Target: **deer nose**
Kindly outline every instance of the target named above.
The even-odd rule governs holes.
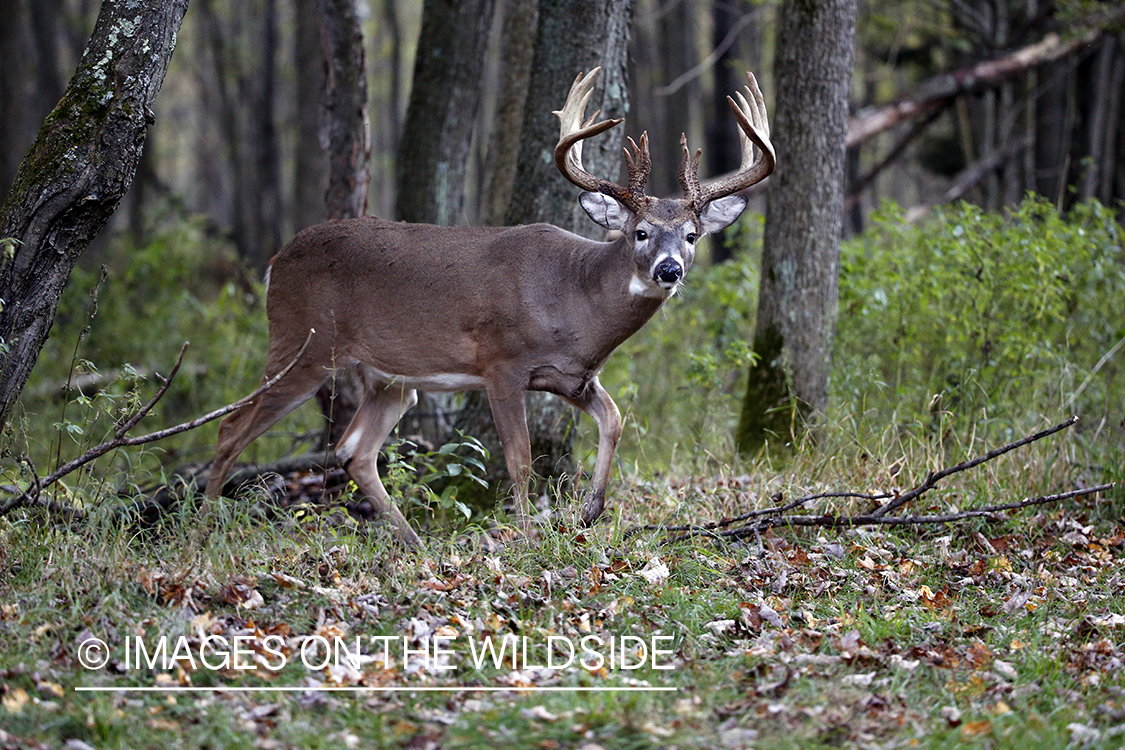
[[[674,260],[669,258],[661,262],[655,270],[654,277],[659,281],[665,283],[674,284],[682,279],[684,272],[682,266]]]

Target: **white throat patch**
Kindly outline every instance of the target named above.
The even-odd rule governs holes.
[[[648,298],[652,298],[665,299],[674,293],[675,289],[665,289],[654,283],[647,282],[635,273],[630,278],[629,289],[630,295]]]

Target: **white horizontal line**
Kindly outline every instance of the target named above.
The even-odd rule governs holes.
[[[295,686],[220,686],[208,687],[186,686],[126,686],[116,687],[94,686],[76,686],[73,690],[84,692],[308,692],[446,692],[641,692],[650,691],[659,692],[678,691],[677,687],[663,686],[616,686],[594,687],[568,686],[448,686],[425,686],[411,687],[403,686],[373,687],[321,686],[317,687]]]

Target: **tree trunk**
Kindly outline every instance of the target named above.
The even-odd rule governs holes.
[[[0,199],[8,192],[20,162],[34,138],[38,121],[33,122],[34,113],[27,107],[14,105],[32,100],[29,84],[34,43],[27,13],[21,0],[0,0],[0,54],[0,100],[4,107],[0,121]]]
[[[753,348],[761,360],[751,370],[737,437],[738,449],[752,452],[772,434],[788,435],[794,414],[815,421],[826,409],[828,377],[835,329],[839,254],[845,182],[845,146],[848,129],[848,99],[857,11],[856,0],[785,0],[778,14],[778,37],[786,43],[777,45],[774,72],[778,94],[772,131],[776,133],[777,165],[767,197],[760,294]]]
[[[715,64],[713,75],[713,88],[708,107],[705,128],[706,141],[704,153],[710,174],[717,175],[736,171],[740,167],[741,155],[738,125],[728,104],[727,96],[740,89],[745,77],[735,68],[736,61],[742,58],[736,27],[743,17],[756,11],[747,0],[712,0],[712,48],[717,50],[727,45]],[[708,240],[712,262],[725,262],[733,257],[735,248],[732,227],[709,236]]]
[[[495,126],[488,150],[490,176],[485,214],[485,223],[494,226],[503,225],[510,205],[525,114],[525,109],[534,51],[535,32],[539,8],[534,0],[507,0],[504,5],[504,12],[502,36],[501,83]]]
[[[322,42],[326,71],[323,104],[325,112],[329,158],[329,179],[325,201],[328,219],[354,218],[366,215],[369,178],[370,139],[367,107],[366,66],[361,28],[354,0],[318,0],[322,25]]]
[[[294,59],[296,70],[296,126],[294,220],[294,230],[298,231],[323,221],[327,217],[326,196],[328,181],[328,159],[320,141],[326,62],[321,43],[321,17],[316,0],[296,0],[295,9]]]
[[[12,187],[0,211],[0,238],[13,238],[19,242],[0,261],[0,339],[0,423],[6,423],[47,336],[63,287],[78,257],[110,217],[132,181],[152,116],[151,106],[162,84],[188,0],[172,0],[162,3],[129,5],[117,2],[103,2],[88,48],[62,100],[45,122],[30,153],[21,163]]]
[[[201,30],[211,55],[218,117],[226,148],[230,174],[231,225],[240,255],[261,270],[279,248],[281,235],[280,154],[274,119],[277,33],[276,0],[256,0],[231,5],[232,19],[227,23],[218,15],[213,0],[199,0]]]
[[[495,0],[425,0],[412,90],[396,168],[398,191],[396,207],[397,218],[412,222],[449,225],[461,222],[465,175],[482,87],[482,71]]]
[[[627,54],[629,33],[634,7],[634,0],[580,0],[573,2],[541,0],[534,58],[512,204],[508,213],[508,225],[545,221],[588,237],[600,237],[603,231],[593,224],[578,205],[576,188],[557,171],[552,154],[559,137],[559,122],[551,113],[562,105],[576,75],[600,65],[602,70],[587,109],[590,114],[600,109],[602,118],[624,117],[628,113]],[[583,144],[583,163],[590,173],[614,180],[621,172],[623,133],[620,127]]]
[[[653,175],[656,179],[652,186],[662,197],[682,194],[678,179],[678,167],[682,154],[679,136],[686,134],[691,144],[699,144],[699,134],[693,131],[694,120],[698,120],[703,100],[699,78],[693,78],[662,102],[664,112],[662,137],[654,143],[652,159],[658,166]],[[701,9],[699,0],[680,0],[665,7],[658,23],[661,51],[660,66],[663,72],[664,84],[669,83],[693,68],[698,61],[696,17]],[[737,85],[725,93],[730,93],[738,89]],[[649,127],[644,123],[638,123],[641,128]]]
[[[323,103],[328,145],[328,186],[324,201],[328,219],[356,218],[366,214],[369,180],[370,135],[367,108],[366,67],[362,32],[354,0],[317,0],[321,25],[321,36],[325,66]],[[350,369],[335,371],[333,378],[318,390],[317,400],[327,420],[325,446],[334,446],[342,436],[358,408],[363,392],[362,382],[357,373]]]

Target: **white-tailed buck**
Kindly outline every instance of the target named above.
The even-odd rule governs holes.
[[[417,402],[416,391],[486,390],[504,452],[522,527],[530,525],[528,485],[532,460],[525,411],[525,391],[549,391],[594,418],[600,432],[592,487],[580,510],[583,523],[590,524],[602,513],[613,455],[622,430],[620,412],[597,378],[611,352],[644,325],[679,286],[702,236],[732,224],[748,202],[738,193],[771,174],[775,160],[762,95],[753,76],[748,73],[747,95],[728,100],[741,128],[742,165],[737,174],[700,186],[697,173],[700,151],[690,154],[684,136],[680,177],[685,199],[658,199],[644,194],[650,166],[646,134],[624,151],[629,174],[627,187],[590,175],[581,164],[582,141],[616,126],[623,120],[583,120],[597,70],[577,78],[559,115],[562,132],[554,153],[557,166],[569,180],[585,190],[578,200],[594,222],[621,235],[608,242],[590,241],[548,224],[498,228],[448,227],[399,223],[370,218],[328,222],[304,230],[271,261],[268,277],[269,346],[265,377],[281,372],[308,342],[307,349],[284,378],[223,421],[205,496],[217,498],[236,459],[250,442],[314,395],[335,369],[358,365],[366,385],[365,397],[335,451],[374,510],[393,524],[396,537],[411,545],[420,541],[382,485],[376,466],[377,453],[403,413]]]

